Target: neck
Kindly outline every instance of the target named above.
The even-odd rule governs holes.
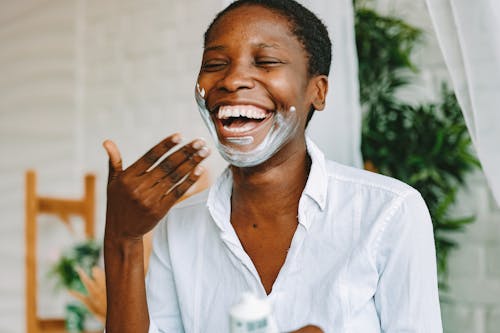
[[[311,162],[306,150],[305,141],[297,151],[286,153],[287,159],[279,160],[279,155],[259,167],[245,168],[232,167],[233,185],[231,201],[232,205],[232,213],[241,216],[246,216],[245,221],[257,221],[272,224],[283,222],[295,221],[298,213],[298,204],[308,178]]]

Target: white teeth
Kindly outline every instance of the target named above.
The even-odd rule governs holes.
[[[244,126],[231,128],[227,126],[224,126],[224,129],[228,131],[228,132],[239,133],[245,132],[252,129],[254,126],[251,124],[246,124],[242,125]]]
[[[244,117],[254,119],[262,119],[266,118],[267,112],[264,110],[259,108],[252,105],[242,105],[238,106],[220,106],[217,116],[220,119],[227,119],[231,117]]]

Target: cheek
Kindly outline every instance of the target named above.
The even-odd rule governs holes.
[[[197,82],[205,88],[205,90],[210,89],[215,85],[218,80],[220,80],[220,73],[216,72],[207,73],[207,72],[200,71],[198,75]]]
[[[272,86],[273,90],[283,96],[288,96],[286,97],[298,100],[303,100],[307,92],[307,81],[302,73],[299,72],[292,69],[287,69],[287,70],[276,73],[276,75],[271,74],[267,76],[267,81],[270,86]]]
[[[203,97],[206,103],[207,102],[208,103],[209,96],[208,92],[213,89],[213,84],[209,78],[205,75],[200,74],[197,79],[196,83],[199,90],[203,93]]]
[[[204,75],[200,73],[198,76],[197,80],[197,84],[201,87],[199,88],[205,88],[203,89],[207,90],[208,83],[207,81],[206,75]]]
[[[301,96],[301,92],[294,78],[290,76],[280,76],[278,77],[271,77],[267,80],[269,89],[273,96],[277,99],[288,104],[292,103],[296,103]]]

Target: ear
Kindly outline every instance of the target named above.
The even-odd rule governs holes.
[[[325,103],[328,90],[328,77],[325,75],[317,75],[311,79],[310,85],[312,89],[312,99],[311,103],[314,109],[318,111],[322,111],[325,107]]]

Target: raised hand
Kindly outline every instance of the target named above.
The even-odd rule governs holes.
[[[116,237],[122,239],[141,239],[144,234],[151,230],[176,202],[198,179],[204,170],[199,163],[210,154],[205,142],[199,139],[188,144],[171,154],[155,166],[158,161],[181,141],[179,134],[174,134],[160,142],[129,167],[123,171],[120,153],[115,143],[107,139],[103,144],[109,156],[109,173],[107,191],[106,237]]]
[[[70,294],[82,302],[94,315],[99,321],[105,324],[106,312],[106,297],[105,278],[105,274],[103,269],[96,266],[92,268],[92,273],[90,276],[86,274],[84,270],[80,268],[77,268],[77,272],[88,293],[82,293],[75,290],[69,290]]]

